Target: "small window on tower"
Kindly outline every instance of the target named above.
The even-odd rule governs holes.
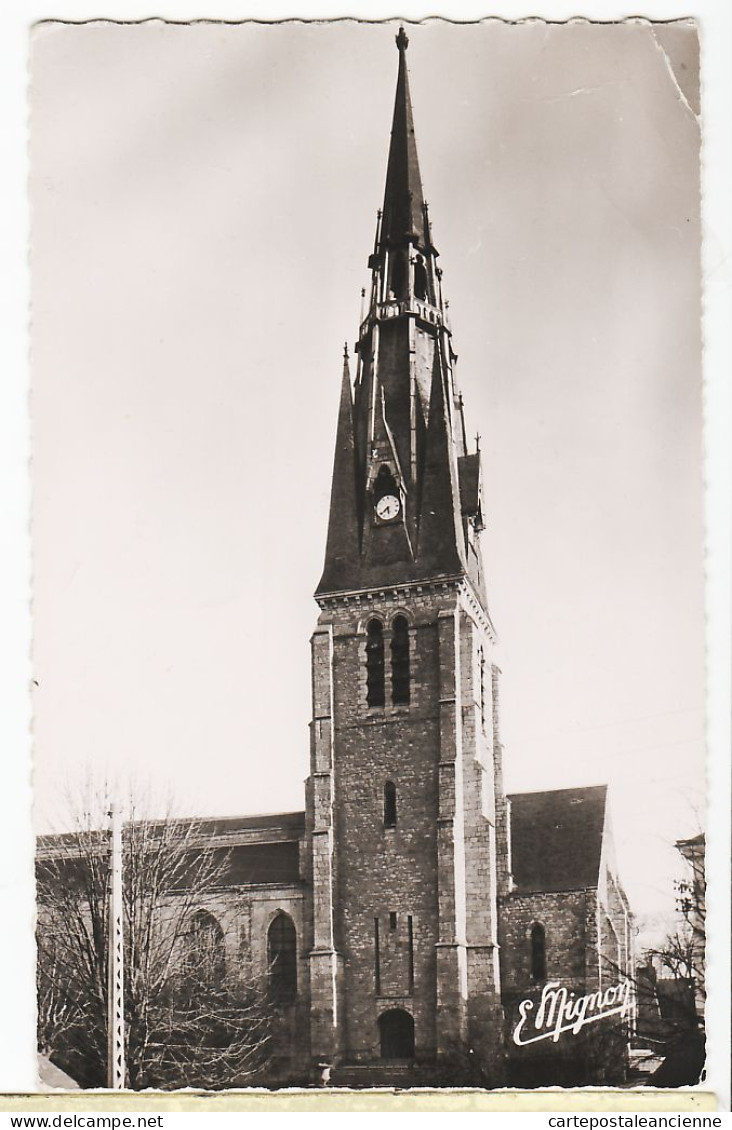
[[[389,928],[392,932],[396,930],[397,924],[397,912],[389,912]]]
[[[391,280],[390,291],[396,299],[401,300],[405,297],[405,286],[406,280],[405,263],[403,253],[396,253],[392,255],[391,264]]]
[[[391,657],[392,665],[392,702],[397,705],[410,703],[410,667],[409,626],[406,617],[400,615],[395,618],[392,625]]]
[[[378,502],[383,497],[387,495],[398,495],[398,488],[394,476],[388,466],[382,464],[375,479],[373,488],[374,502]]]
[[[428,282],[425,262],[421,254],[418,254],[414,266],[414,290],[416,298],[423,301],[427,299]]]
[[[546,939],[544,925],[537,923],[532,927],[531,934],[531,976],[533,981],[541,981],[545,980],[547,975],[546,968]]]
[[[392,828],[396,827],[397,821],[397,802],[396,785],[391,781],[386,781],[384,788],[384,828]]]
[[[369,707],[383,707],[385,703],[385,675],[384,652],[383,627],[379,621],[374,619],[369,622],[367,629],[366,656],[367,676],[367,703]]]

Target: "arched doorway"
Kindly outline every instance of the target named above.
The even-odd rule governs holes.
[[[393,1009],[384,1013],[379,1017],[380,1053],[382,1059],[409,1059],[414,1058],[415,1052],[414,1024],[413,1017],[403,1009]]]

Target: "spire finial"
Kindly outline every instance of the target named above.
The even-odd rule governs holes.
[[[396,41],[399,53],[398,70],[383,209],[383,217],[378,236],[380,250],[386,246],[403,248],[407,243],[425,245],[425,228],[422,187],[416,145],[406,57],[408,40],[404,26],[400,26]]]
[[[344,356],[344,361],[348,362],[349,356],[348,343],[344,341],[344,351],[343,358]]]

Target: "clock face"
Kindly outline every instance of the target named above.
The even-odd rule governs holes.
[[[376,513],[379,519],[383,521],[390,521],[397,517],[400,511],[400,500],[394,495],[388,494],[381,497],[376,504]]]

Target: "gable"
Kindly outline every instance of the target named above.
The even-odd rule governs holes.
[[[517,893],[544,892],[582,889],[598,887],[605,822],[607,786],[593,787],[509,795],[512,875]]]

